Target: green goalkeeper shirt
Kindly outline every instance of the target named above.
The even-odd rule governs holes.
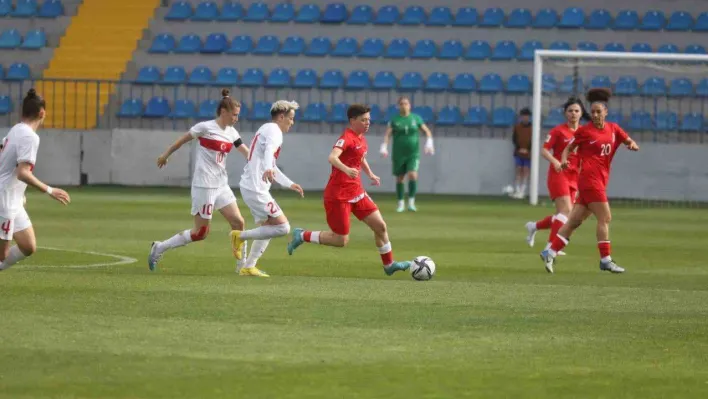
[[[411,113],[407,116],[396,115],[390,120],[389,125],[392,131],[393,141],[392,158],[402,158],[415,157],[419,156],[420,136],[420,128],[424,123],[423,119],[418,114]]]

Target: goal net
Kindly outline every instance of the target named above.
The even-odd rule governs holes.
[[[535,52],[533,92],[533,137],[532,156],[530,183],[530,204],[535,205],[547,199],[546,177],[549,164],[540,154],[543,141],[551,128],[566,121],[561,105],[571,96],[580,97],[589,108],[584,95],[590,87],[606,87],[612,90],[613,96],[609,104],[608,120],[619,123],[641,146],[641,151],[633,154],[620,148],[613,162],[608,194],[612,202],[638,203],[654,206],[708,207],[708,55],[539,50]]]

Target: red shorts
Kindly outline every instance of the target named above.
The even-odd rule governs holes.
[[[360,221],[378,210],[377,206],[369,196],[365,195],[362,199],[354,203],[344,201],[330,200],[325,199],[324,204],[326,215],[328,225],[333,232],[339,235],[348,235],[350,230],[350,214],[353,213]]]
[[[551,200],[565,196],[569,196],[572,202],[575,202],[577,189],[577,174],[573,173],[564,173],[566,172],[558,173],[553,171],[548,173],[547,185]]]
[[[580,189],[578,193],[578,198],[576,203],[580,204],[586,207],[591,203],[602,202],[608,202],[606,191],[605,189],[596,188]]]

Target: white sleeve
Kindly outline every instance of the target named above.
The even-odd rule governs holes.
[[[39,145],[39,136],[29,136],[19,141],[17,149],[17,163],[25,162],[30,164],[35,165],[36,161],[37,153]]]
[[[208,129],[206,123],[207,122],[200,122],[192,127],[189,132],[193,138],[196,138],[201,137],[207,133]]]
[[[282,132],[279,138],[276,134],[269,134],[260,136],[265,140],[264,147],[264,155],[262,161],[263,170],[270,170],[274,168],[275,164],[275,153],[282,144]]]
[[[238,131],[234,128],[232,128],[233,132],[233,138],[232,142],[234,142],[240,139],[241,139],[241,137]]]
[[[276,166],[275,169],[275,180],[278,184],[282,186],[282,187],[289,188],[295,183],[290,179]]]

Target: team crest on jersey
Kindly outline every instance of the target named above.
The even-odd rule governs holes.
[[[344,139],[340,139],[336,142],[335,147],[343,147],[345,142]]]

